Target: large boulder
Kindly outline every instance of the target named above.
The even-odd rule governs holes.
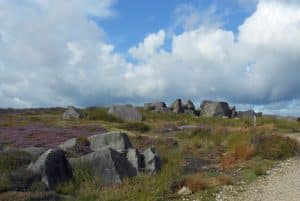
[[[27,170],[34,172],[36,174],[41,176],[42,181],[46,184],[49,189],[54,189],[57,185],[62,183],[68,180],[72,177],[72,170],[70,165],[67,159],[66,159],[64,151],[60,150],[58,150],[50,149],[41,155],[36,161],[31,163],[27,168]]]
[[[187,101],[183,103],[184,110],[185,109],[192,110],[196,110],[195,109],[194,103],[190,100],[187,100]]]
[[[67,110],[62,114],[62,119],[65,120],[75,119],[76,120],[82,119],[84,117],[83,113],[74,107],[72,106],[68,106]]]
[[[237,117],[243,119],[247,119],[252,120],[255,116],[256,118],[256,112],[255,114],[254,110],[249,110],[245,111],[241,111],[237,112]]]
[[[158,173],[161,169],[162,164],[161,161],[160,157],[154,148],[150,147],[143,152],[142,157],[143,162],[142,162],[144,166],[145,171],[150,173],[151,174]]]
[[[182,102],[182,100],[181,99],[177,99],[172,103],[171,107],[172,111],[177,114],[182,113],[184,112],[184,108]]]
[[[65,151],[69,149],[71,149],[75,147],[77,140],[77,138],[72,138],[64,142],[57,146],[59,147],[59,148]]]
[[[184,113],[187,114],[197,115],[197,113],[195,109],[194,103],[190,100],[185,101],[187,102],[183,102]]]
[[[127,159],[134,168],[138,171],[140,171],[142,168],[143,167],[142,160],[141,156],[138,150],[134,148],[130,148],[130,150],[129,148],[126,155]]]
[[[138,109],[130,105],[120,105],[118,106],[111,106],[109,109],[108,113],[114,116],[123,120],[130,121],[140,121],[142,120],[142,116],[138,110]]]
[[[131,164],[127,159],[125,154],[117,151],[111,148],[106,148],[99,150],[78,158],[73,158],[69,159],[70,162],[73,168],[75,168],[83,164],[87,164],[93,174],[100,177],[100,181],[102,185],[107,186],[115,185],[121,183],[123,179],[131,177],[137,176],[137,171]]]
[[[102,134],[95,135],[88,137],[88,139],[90,142],[90,146],[91,150],[96,151],[103,149],[105,147],[110,147],[116,150],[121,152],[130,148],[132,148],[132,145],[127,135],[126,134],[119,131],[113,131],[115,132],[110,132]]]
[[[228,103],[224,102],[210,101],[208,101],[207,100],[202,102],[200,107],[201,109],[201,115],[207,117],[221,117],[225,116],[229,117],[231,116],[231,112]]]
[[[163,112],[167,112],[169,111],[166,104],[163,102],[156,102],[152,103],[145,103],[144,106],[144,110],[148,111]]]

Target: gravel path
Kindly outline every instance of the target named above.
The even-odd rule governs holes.
[[[267,176],[259,178],[258,180],[248,186],[242,184],[237,186],[225,186],[221,192],[216,196],[216,201],[300,201],[300,157],[298,156],[291,159],[281,162],[278,166],[271,170],[267,172]],[[294,137],[299,139],[299,135]]]

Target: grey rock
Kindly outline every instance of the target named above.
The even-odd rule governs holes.
[[[252,120],[256,114],[253,110],[250,110],[246,111],[238,111],[237,113],[237,117],[241,118],[242,119],[247,119]]]
[[[183,196],[187,196],[192,195],[192,191],[188,188],[189,187],[183,186],[178,192],[179,195]]]
[[[79,110],[72,106],[68,106],[67,110],[62,114],[62,119],[65,120],[75,119],[76,120],[82,119],[84,117],[83,112],[82,114]]]
[[[53,189],[59,184],[64,182],[68,180],[72,177],[72,170],[68,161],[65,156],[64,151],[60,150],[49,149],[49,150],[42,154],[36,161],[31,163],[26,169],[40,175],[42,179],[42,181],[46,184],[49,189]]]
[[[129,161],[134,168],[138,171],[140,171],[142,167],[142,164],[141,155],[140,155],[138,150],[133,148],[129,148],[131,149],[128,149],[126,156],[128,161]]]
[[[230,116],[228,117],[232,118],[235,118],[237,115],[236,107],[234,105],[231,109],[230,107]]]
[[[111,106],[109,109],[108,113],[114,116],[123,120],[130,121],[140,121],[142,120],[142,116],[138,110],[138,109],[130,105],[120,105],[118,106]]]
[[[20,150],[29,154],[34,158],[37,158],[47,150],[43,147],[26,147],[28,148],[23,148]]]
[[[68,159],[73,167],[74,168],[82,164],[88,164],[93,174],[100,177],[101,184],[105,186],[109,186],[119,184],[121,183],[123,179],[131,177],[137,176],[137,171],[130,163],[126,158],[125,154],[118,152],[111,148],[104,148],[104,149],[93,152],[84,156],[78,158],[74,158]]]
[[[132,145],[127,135],[126,134],[119,131],[114,131],[116,132],[110,132],[102,134],[95,135],[88,137],[88,139],[90,142],[90,146],[91,150],[96,151],[102,149],[106,147],[110,147],[118,151],[123,151],[129,149],[127,148],[132,148]]]
[[[143,155],[143,159],[144,167],[145,171],[151,173],[151,174],[158,173],[161,169],[162,164],[161,161],[160,157],[154,148],[150,147],[144,151],[142,157]]]
[[[171,106],[172,111],[177,114],[185,112],[184,111],[184,109],[181,99],[178,99],[174,101]]]
[[[144,106],[144,110],[149,111],[162,112],[166,112],[167,110],[167,105],[163,102],[156,102],[152,103],[145,103]]]
[[[187,100],[187,101],[183,103],[184,110],[185,109],[194,111],[195,109],[194,103],[190,100]]]
[[[231,116],[231,115],[228,103],[224,102],[209,101],[205,100],[207,101],[203,101],[200,107],[201,109],[201,116],[210,117],[220,117],[227,116],[227,117]]]
[[[57,146],[59,147],[59,148],[65,151],[69,149],[71,149],[75,147],[76,145],[77,140],[76,138],[72,138],[64,142]]]

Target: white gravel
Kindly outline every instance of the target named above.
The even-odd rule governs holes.
[[[277,167],[269,171],[267,176],[259,178],[258,180],[248,186],[228,186],[223,189],[216,197],[216,201],[300,201],[300,157],[296,157],[292,159],[290,159],[280,163]],[[239,192],[245,190],[244,192]]]

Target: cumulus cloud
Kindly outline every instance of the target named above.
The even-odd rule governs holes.
[[[260,0],[255,11],[239,27],[238,34],[211,23],[203,23],[196,12],[191,16],[184,15],[180,22],[184,29],[181,33],[173,35],[170,50],[165,49],[167,32],[163,29],[155,33],[148,34],[142,42],[129,48],[128,53],[133,59],[129,60],[114,50],[113,44],[107,44],[105,31],[91,20],[91,16],[96,16],[104,19],[116,15],[111,6],[116,2],[112,0],[97,1],[93,0],[82,1],[78,0],[70,2],[66,0],[27,0],[22,3],[16,0],[0,2],[0,41],[0,103],[2,107],[15,106],[21,107],[62,105],[73,104],[83,106],[90,105],[132,102],[137,103],[147,100],[170,100],[178,97],[191,98],[198,101],[204,98],[224,99],[233,103],[257,105],[281,105],[276,103],[288,101],[295,105],[300,99],[300,91],[296,88],[300,83],[298,76],[300,72],[300,44],[299,40],[300,30],[300,5],[298,1]],[[185,7],[180,12],[191,8]],[[286,111],[279,111],[286,114]]]

